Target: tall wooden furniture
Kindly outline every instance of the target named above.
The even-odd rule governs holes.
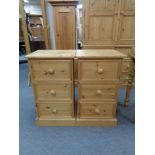
[[[39,50],[28,55],[29,68],[30,70],[33,89],[34,91],[36,111],[36,124],[39,125],[66,126],[112,126],[116,125],[117,121],[115,117],[116,113],[117,103],[117,96],[118,92],[121,69],[122,59],[125,56],[119,52],[115,50],[83,50],[79,51],[73,50]],[[78,102],[76,106],[74,99],[74,85],[76,81],[78,85]],[[78,67],[76,72],[74,66],[77,65]],[[76,74],[78,76],[76,79]]]
[[[50,0],[48,1],[52,4],[54,13],[54,19],[55,35],[56,49],[75,49],[76,47],[76,12],[75,7],[77,3],[77,0]]]
[[[83,41],[82,43],[83,49],[103,49],[108,48],[115,49],[121,52],[126,55],[126,56],[123,61],[122,69],[121,84],[122,86],[126,86],[128,82],[129,76],[130,62],[131,64],[130,54],[135,44],[135,26],[134,28],[135,22],[135,0],[83,0],[83,6],[84,4],[83,11]]]
[[[84,7],[83,12],[84,10],[83,16],[84,14],[83,27],[83,47],[88,46],[101,46],[105,45],[105,46],[126,45],[134,45],[134,33],[135,35],[134,28],[134,0],[84,0]]]

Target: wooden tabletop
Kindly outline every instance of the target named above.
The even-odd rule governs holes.
[[[76,57],[81,58],[122,58],[126,56],[120,52],[116,50],[110,49],[93,49],[91,50],[77,50],[76,55]]]
[[[26,56],[28,58],[75,58],[73,57],[82,58],[121,58],[125,57],[125,55],[121,53],[116,50],[108,49],[96,49],[98,50],[92,49],[94,50],[38,50]]]
[[[75,56],[76,50],[38,50],[26,56],[28,58],[74,58]]]

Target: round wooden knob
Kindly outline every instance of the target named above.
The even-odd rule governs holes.
[[[54,69],[51,69],[51,67],[48,71],[49,74],[54,74]]]
[[[103,72],[103,68],[98,68],[98,70],[97,70],[99,74],[102,74]]]
[[[100,90],[98,90],[96,91],[97,95],[101,95],[102,93],[102,91]]]
[[[57,109],[55,107],[52,111],[52,113],[56,114],[57,113]]]
[[[95,110],[95,113],[99,114],[100,112],[100,111],[97,107]]]
[[[56,91],[52,90],[51,89],[50,94],[55,95],[56,95]]]

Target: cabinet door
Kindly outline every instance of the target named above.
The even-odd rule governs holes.
[[[75,49],[75,7],[73,6],[56,6],[54,7],[55,23],[55,35],[56,45],[56,49]]]
[[[118,44],[134,44],[135,36],[135,10],[134,12],[135,8],[135,0],[121,0],[120,18],[119,28],[118,31],[119,31],[118,36]]]
[[[116,11],[118,7],[118,1],[116,0],[85,0],[84,3],[84,36],[84,40],[83,40],[85,45],[90,44],[98,45],[102,44],[103,45],[112,44],[115,42],[116,38],[116,32],[118,25],[117,15]]]

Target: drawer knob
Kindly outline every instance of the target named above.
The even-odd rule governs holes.
[[[49,68],[48,73],[52,75],[52,73],[53,75],[55,71],[54,70],[54,69],[50,69]]]
[[[97,92],[97,95],[101,95],[102,93],[102,91],[101,90],[97,90],[96,94]]]
[[[103,68],[98,68],[97,72],[100,74],[104,73],[103,72]]]
[[[52,113],[56,114],[57,113],[57,109],[55,107],[52,111]]]
[[[56,91],[52,90],[50,92],[51,95],[56,95]]]
[[[95,111],[95,113],[100,114],[100,109],[96,108]]]

